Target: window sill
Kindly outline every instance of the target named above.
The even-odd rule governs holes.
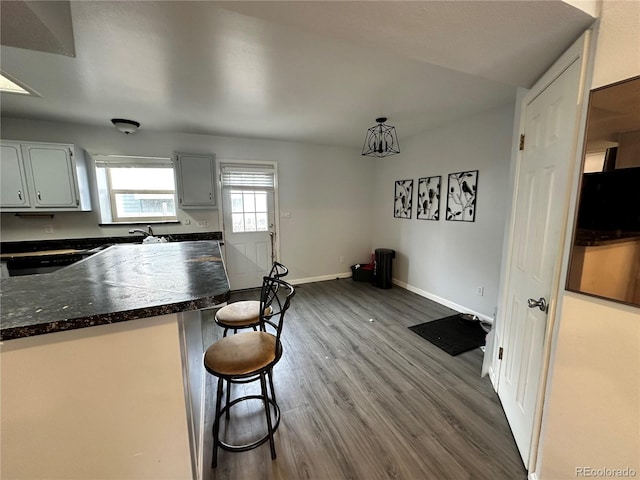
[[[116,222],[100,223],[97,225],[101,227],[122,226],[138,226],[143,225],[141,226],[152,225],[179,225],[183,222],[176,220],[170,221],[144,221],[122,222]]]

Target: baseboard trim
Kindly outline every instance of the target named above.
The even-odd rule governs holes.
[[[482,320],[493,325],[493,318],[448,300],[444,298],[418,288],[394,278],[391,282],[412,292],[424,297],[462,313],[469,313],[477,316]]]
[[[345,273],[340,273],[320,276],[297,279],[288,280],[289,284],[296,285],[324,281],[339,279],[350,278],[352,276],[351,272],[343,272]]]

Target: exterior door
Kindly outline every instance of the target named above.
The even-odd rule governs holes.
[[[234,167],[222,167],[222,202],[226,268],[232,290],[236,290],[260,287],[264,276],[268,274],[276,257],[276,237],[274,175],[273,171],[267,172],[262,168],[258,168],[252,173],[250,168],[244,167],[234,171]]]
[[[554,305],[564,236],[567,219],[570,179],[576,154],[583,57],[581,49],[574,46],[549,72],[557,72],[555,76],[545,75],[525,98],[523,107],[524,127],[524,144],[517,171],[509,257],[503,299],[503,326],[501,331],[502,361],[498,376],[498,393],[525,466],[529,467],[532,442],[540,395],[544,378],[546,338],[548,334],[548,316]],[[577,49],[577,56],[567,55]]]

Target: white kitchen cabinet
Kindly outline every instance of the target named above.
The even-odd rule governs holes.
[[[23,159],[20,144],[11,142],[3,142],[0,146],[1,171],[0,174],[0,206],[13,208],[30,207],[30,205]]]
[[[3,141],[0,162],[0,175],[2,179],[2,193],[0,211],[6,212],[83,211],[91,210],[90,197],[85,158],[82,150],[68,144],[60,144],[29,142],[30,143]],[[24,197],[24,202],[19,198]]]
[[[215,161],[213,155],[186,154],[178,153],[175,158],[175,167],[178,196],[178,204],[180,209],[197,209],[216,208],[215,185]]]

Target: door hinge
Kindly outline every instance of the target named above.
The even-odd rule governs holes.
[[[498,355],[498,359],[501,360],[502,360],[503,356],[503,347],[499,347]]]
[[[524,150],[525,140],[525,136],[526,135],[522,134],[520,135],[519,148],[520,151]]]

